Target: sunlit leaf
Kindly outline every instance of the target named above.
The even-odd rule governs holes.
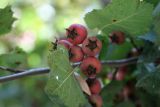
[[[0,8],[5,8],[8,4],[10,0],[0,0]]]
[[[13,22],[14,22],[15,18],[13,18],[13,13],[10,6],[7,7],[3,9],[0,9],[0,35],[5,34],[3,33],[7,33],[11,30]]]

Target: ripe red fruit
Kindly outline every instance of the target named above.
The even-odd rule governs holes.
[[[81,47],[77,46],[71,46],[69,50],[69,58],[71,62],[79,62],[83,60],[84,56],[83,52]]]
[[[88,78],[86,81],[89,87],[92,94],[99,94],[101,90],[101,85],[99,80],[95,78],[96,79],[92,79]]]
[[[125,34],[123,32],[119,31],[115,31],[113,32],[109,35],[109,36],[112,43],[121,44],[125,42]]]
[[[103,101],[101,96],[96,94],[92,94],[94,95],[89,96],[89,100],[91,103],[93,107],[102,107]]]
[[[102,47],[102,42],[96,37],[90,37],[86,39],[85,39],[83,43],[82,44],[82,49],[85,54],[89,56],[93,56],[97,55],[100,51]]]
[[[71,43],[75,45],[80,44],[84,41],[87,36],[87,32],[86,28],[82,25],[78,24],[73,24],[68,28],[66,30],[67,40],[71,42]]]
[[[124,80],[124,79],[126,75],[128,70],[127,71],[127,67],[120,67],[117,72],[115,76],[115,79],[119,81]]]
[[[91,78],[95,78],[96,77],[96,73],[97,74],[101,71],[102,67],[101,63],[97,58],[93,57],[87,57],[84,59],[83,60],[80,66],[81,71],[88,77]]]
[[[68,41],[66,40],[60,40],[56,43],[59,44],[61,44],[62,45],[68,49],[73,45]]]

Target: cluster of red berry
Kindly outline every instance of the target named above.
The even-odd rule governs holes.
[[[82,25],[78,24],[73,24],[67,28],[66,31],[66,36],[68,36],[64,39],[58,40],[57,43],[60,44],[64,45],[68,50],[69,54],[69,60],[74,63],[79,62],[81,62],[80,67],[80,68],[84,75],[88,76],[87,77],[86,81],[90,89],[92,95],[88,97],[91,104],[95,107],[102,107],[102,102],[103,102],[101,97],[99,94],[101,90],[101,85],[100,81],[96,78],[96,75],[101,72],[102,67],[101,63],[97,57],[100,51],[101,51],[102,45],[101,41],[95,36],[89,37],[87,37],[88,33],[86,28]],[[123,32],[119,31],[114,31],[116,32],[112,32],[109,36],[111,43],[114,43],[119,45],[125,42],[125,35]],[[117,80],[120,80],[124,78],[124,75],[120,76],[121,72],[125,72],[125,74],[127,70],[123,69],[120,68],[118,72],[117,73]]]
[[[99,94],[101,90],[101,86],[100,82],[96,77],[97,74],[101,72],[102,67],[101,63],[98,58],[97,60],[97,55],[98,55],[102,47],[102,43],[101,42],[96,36],[88,37],[86,36],[88,35],[87,30],[83,25],[77,24],[73,24],[68,28],[66,30],[66,34],[67,38],[65,39],[60,40],[56,43],[64,45],[68,50],[69,54],[69,58],[71,62],[75,63],[77,62],[81,62],[80,67],[80,68],[83,73],[87,77],[86,81],[90,89],[92,95],[90,97],[89,95],[89,100],[91,103],[92,104],[97,107],[101,107],[102,105],[102,99],[100,95]]]

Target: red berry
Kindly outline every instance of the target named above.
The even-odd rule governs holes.
[[[125,34],[123,32],[119,31],[115,31],[113,32],[109,35],[109,36],[112,43],[121,44],[125,42]]]
[[[124,79],[126,75],[128,70],[127,71],[127,67],[120,67],[117,72],[115,76],[115,79],[119,81],[124,80]]]
[[[101,63],[97,58],[93,57],[86,57],[82,62],[80,66],[80,68],[83,73],[90,78],[95,78],[96,77],[96,73],[97,74],[101,71],[102,67]]]
[[[73,45],[68,41],[66,40],[59,40],[57,43],[62,45],[68,49]]]
[[[89,56],[93,56],[97,55],[100,51],[102,47],[102,42],[96,37],[90,37],[86,39],[85,40],[82,45],[82,49],[85,54]]]
[[[71,46],[69,50],[69,58],[71,62],[79,62],[83,60],[84,56],[83,52],[81,47],[77,46]]]
[[[87,32],[86,28],[82,25],[78,24],[73,24],[68,28],[66,30],[67,40],[71,42],[71,43],[75,45],[80,44],[84,41],[87,36]]]
[[[92,94],[99,94],[101,90],[101,85],[99,80],[95,78],[96,79],[92,79],[88,78],[86,81],[89,87]]]
[[[103,101],[101,96],[96,94],[92,94],[94,95],[89,96],[89,100],[91,103],[93,107],[102,107]]]

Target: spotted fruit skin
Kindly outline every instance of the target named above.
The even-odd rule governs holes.
[[[82,25],[78,24],[71,24],[73,25],[69,26],[70,27],[66,29],[67,40],[73,44],[75,45],[80,44],[86,39],[88,33],[86,28]]]
[[[112,32],[109,36],[111,42],[116,44],[120,44],[119,45],[124,43],[125,41],[125,34],[123,32],[119,31],[116,31]]]
[[[82,44],[82,49],[84,53],[88,56],[96,56],[101,50],[102,46],[102,42],[96,37],[89,37],[87,38],[86,38]]]
[[[94,57],[89,56],[91,57],[88,57],[84,58],[80,66],[81,71],[88,77],[91,78],[95,78],[98,73],[100,73],[100,72],[102,68],[101,62],[96,58]]]
[[[101,84],[99,80],[95,78],[96,79],[92,79],[88,78],[86,81],[89,87],[92,94],[99,94],[101,90]]]
[[[59,44],[61,44],[62,45],[68,49],[70,49],[70,48],[73,44],[72,45],[69,41],[65,40],[60,40],[56,43]]]
[[[69,57],[70,61],[76,63],[74,62],[79,62],[83,60],[84,56],[84,54],[81,47],[79,46],[71,46],[69,50]]]

